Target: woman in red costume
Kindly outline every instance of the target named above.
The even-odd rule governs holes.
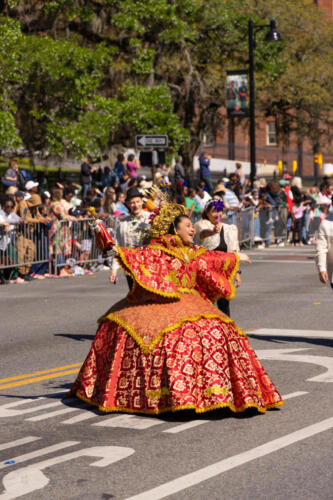
[[[251,347],[246,336],[233,321],[213,305],[221,297],[231,300],[235,294],[233,282],[239,263],[239,258],[236,254],[208,251],[202,247],[193,245],[194,230],[190,219],[182,213],[183,207],[167,203],[153,220],[151,230],[153,238],[145,248],[115,248],[118,261],[125,272],[132,277],[134,284],[127,297],[114,305],[99,321],[99,327],[87,357],[71,390],[71,394],[98,407],[101,411],[155,414],[170,411],[192,409],[199,413],[226,407],[235,412],[241,412],[250,407],[255,407],[261,413],[284,402]]]

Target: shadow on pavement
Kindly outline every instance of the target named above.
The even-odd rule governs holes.
[[[257,335],[248,333],[247,336],[253,339],[275,343],[293,342],[294,343],[306,343],[321,346],[329,347],[333,347],[333,339],[324,339],[300,337],[277,336],[271,335]]]
[[[92,341],[95,337],[95,335],[83,334],[75,334],[57,333],[59,334],[54,334],[54,336],[61,337],[63,337],[78,341],[90,340]]]

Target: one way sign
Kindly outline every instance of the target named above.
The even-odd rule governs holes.
[[[147,148],[151,147],[166,148],[168,147],[168,136],[166,135],[137,135],[136,138],[136,147],[139,148]]]

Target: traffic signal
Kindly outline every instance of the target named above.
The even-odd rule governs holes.
[[[282,176],[283,172],[283,162],[284,161],[280,160],[278,162],[278,170],[279,176]]]
[[[322,154],[315,154],[314,157],[314,162],[319,165],[320,171],[322,168],[323,162],[323,158]]]
[[[293,175],[295,175],[297,170],[298,166],[297,160],[294,160],[292,165],[292,169]]]

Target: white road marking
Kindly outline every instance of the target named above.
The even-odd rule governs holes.
[[[296,354],[300,351],[309,350],[306,348],[302,349],[276,349],[260,350],[256,351],[258,357],[262,360],[271,360],[286,361],[306,363],[315,364],[327,368],[327,371],[317,376],[305,380],[316,382],[333,383],[333,357],[320,356],[314,355],[302,355]]]
[[[288,337],[299,338],[297,337],[306,338],[333,339],[333,331],[313,330],[305,330],[281,329],[259,328],[261,329],[250,330],[246,333],[251,336],[252,335],[261,336]]]
[[[66,420],[62,421],[61,424],[69,424],[67,425],[75,424],[98,416],[90,411],[86,413],[82,413]]]
[[[126,428],[136,430],[141,430],[146,429],[159,424],[165,423],[165,421],[156,418],[142,417],[138,417],[134,415],[121,415],[115,416],[110,418],[104,419],[100,422],[93,424],[93,426],[114,427]]]
[[[310,264],[313,266],[315,265],[315,261],[313,260],[306,260],[302,261],[296,260],[290,260],[270,259],[251,259],[252,263],[270,263],[289,264]]]
[[[308,426],[249,450],[220,461],[208,466],[163,484],[157,487],[134,496],[127,498],[127,500],[158,500],[162,499],[205,481],[244,464],[265,456],[310,437],[333,428],[333,417],[332,417],[315,424]]]
[[[306,391],[296,391],[296,392],[281,396],[284,401],[290,399],[304,395],[309,393]]]
[[[195,420],[182,424],[178,425],[169,429],[163,431],[163,432],[168,433],[175,434],[200,425],[211,422],[210,420]]]
[[[0,451],[3,450],[14,447],[29,443],[41,439],[40,437],[30,436],[26,436],[28,437],[23,438],[13,441],[1,444],[0,445]]]
[[[210,423],[213,421],[211,420],[193,420],[176,426],[169,429],[163,431],[163,432],[173,434],[179,433],[191,428],[196,427],[203,424]],[[281,399],[286,400],[301,396],[309,393],[305,391],[299,391],[284,395],[283,395]]]
[[[54,417],[60,415],[80,410],[80,409],[85,408],[87,407],[87,403],[82,403],[72,407],[67,407],[63,409],[50,412],[25,419],[28,421],[39,421]]]
[[[0,500],[11,500],[44,488],[49,482],[49,480],[42,471],[46,468],[80,457],[86,456],[101,458],[89,465],[97,467],[104,467],[128,457],[135,452],[132,448],[113,446],[101,446],[78,450],[68,454],[56,457],[13,471],[4,476],[3,483],[5,489],[4,493],[0,495]]]
[[[79,444],[81,442],[75,441],[65,441],[55,445],[49,446],[44,448],[38,449],[32,452],[12,458],[6,460],[3,462],[14,461],[15,465],[22,462],[48,454],[58,450]],[[9,466],[4,464],[0,464],[0,469],[7,468]]]
[[[43,405],[35,406],[32,407],[19,410],[16,410],[8,409],[10,405],[6,404],[1,406],[0,409],[0,418],[10,417],[15,416],[20,416],[24,414],[31,413],[42,410],[50,408],[61,405],[63,403],[60,401],[56,401],[58,402],[48,403]],[[25,402],[20,402],[20,401],[16,403],[16,406],[27,402],[27,400],[23,401]],[[41,398],[39,399],[43,399],[45,398]],[[31,401],[35,401],[37,400],[33,400]],[[12,403],[9,404],[12,405]]]

